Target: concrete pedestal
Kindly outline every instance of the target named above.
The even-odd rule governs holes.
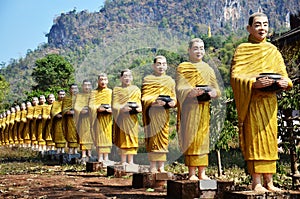
[[[59,159],[60,164],[76,164],[80,158],[81,155],[79,154],[70,154],[65,153],[61,154],[57,154],[56,156],[58,156],[58,161]]]
[[[95,172],[100,171],[103,169],[103,165],[102,162],[87,162],[86,165],[86,171],[89,172]]]
[[[133,188],[153,188],[162,187],[166,185],[167,181],[173,179],[174,177],[172,173],[153,173],[147,172],[149,173],[135,173],[133,174],[132,185]]]
[[[224,197],[223,198],[223,193],[226,191],[230,191],[234,190],[234,181],[226,181],[222,180],[224,181],[217,181],[217,195],[219,199],[223,199]]]
[[[259,193],[252,191],[225,191],[223,194],[223,198],[230,199],[299,199],[300,197],[300,191],[292,191],[274,192]]]
[[[107,167],[107,176],[111,176],[120,177],[127,175],[129,173],[138,173],[142,172],[149,171],[149,166],[147,165],[142,165],[132,164],[124,165],[116,164]]]
[[[126,175],[125,168],[125,166],[123,165],[113,165],[111,166],[107,166],[107,176],[113,176],[118,178]]]
[[[184,180],[168,180],[167,183],[167,198],[170,199],[181,199],[208,198],[216,198],[217,196],[217,181],[213,180],[202,180],[198,181]]]
[[[170,199],[190,199],[199,198],[200,194],[199,186],[199,182],[198,181],[182,180],[175,180],[177,181],[172,180],[168,180],[167,183],[167,198]]]
[[[44,157],[48,160],[55,160],[56,152],[57,154],[56,150],[48,150],[50,151],[46,151],[44,155]]]

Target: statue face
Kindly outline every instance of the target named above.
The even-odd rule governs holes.
[[[45,103],[46,101],[46,100],[45,96],[40,96],[39,100],[39,104],[41,104],[41,105]]]
[[[190,61],[196,63],[196,62],[200,62],[204,56],[205,55],[205,51],[204,44],[203,42],[194,42],[190,49],[188,50],[189,56]]]
[[[156,63],[155,62],[152,66],[155,74],[160,76],[160,75],[164,74],[167,69],[167,63],[166,58],[160,57],[162,58],[157,58]]]
[[[64,100],[63,99],[65,96],[65,92],[64,91],[60,91],[58,94],[58,101]]]
[[[247,31],[252,35],[258,40],[261,41],[265,39],[268,33],[269,28],[268,19],[267,17],[261,16],[256,16],[258,17],[254,17],[253,22],[251,26],[248,25],[247,27]]]
[[[53,104],[54,100],[55,102],[55,98],[54,94],[50,94],[48,97],[48,104]]]
[[[15,105],[15,110],[18,111],[20,111],[20,106],[18,104],[16,107]]]
[[[24,103],[21,103],[21,110],[26,110],[26,103],[22,102]]]
[[[82,91],[85,93],[89,93],[90,92],[92,87],[91,82],[84,82],[82,86]]]
[[[29,100],[26,104],[26,107],[31,107],[32,105],[30,101]]]
[[[33,106],[37,105],[39,101],[37,97],[34,97],[32,100],[32,104]]]
[[[105,76],[100,76],[98,79],[98,87],[102,88],[106,88],[108,83],[108,78]]]
[[[71,96],[72,95],[76,95],[78,92],[78,86],[76,85],[72,85],[70,89]]]
[[[130,85],[132,80],[133,80],[133,77],[131,71],[126,71],[126,73],[125,71],[120,79],[122,83],[123,86],[128,86]]]

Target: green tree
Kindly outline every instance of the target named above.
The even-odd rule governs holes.
[[[51,54],[41,59],[36,60],[35,65],[37,66],[33,69],[32,76],[33,78],[37,84],[37,85],[33,86],[33,90],[37,91],[38,90],[42,91],[43,92],[54,92],[58,90],[56,89],[67,89],[69,84],[73,82],[74,82],[74,69],[72,65],[68,62],[61,56],[56,54]]]
[[[9,89],[10,85],[9,84],[4,77],[5,76],[0,75],[0,109],[1,113],[5,108],[6,106],[5,99],[6,97],[9,92],[10,88]]]

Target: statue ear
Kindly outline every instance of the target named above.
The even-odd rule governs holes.
[[[249,25],[248,24],[246,28],[249,33],[251,33],[251,26]]]

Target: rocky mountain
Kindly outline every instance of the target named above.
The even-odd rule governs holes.
[[[248,16],[254,12],[263,11],[269,16],[272,31],[277,32],[289,30],[289,17],[291,13],[298,13],[300,6],[299,0],[212,0],[208,1],[200,0],[106,0],[104,6],[97,12],[79,11],[73,10],[62,14],[55,19],[49,33],[45,35],[48,39],[48,43],[38,46],[36,50],[28,50],[26,57],[16,60],[1,68],[0,72],[11,85],[11,93],[8,97],[10,102],[17,100],[24,99],[34,83],[30,76],[36,60],[50,53],[57,53],[65,57],[76,69],[78,76],[77,80],[95,73],[104,68],[113,68],[118,63],[123,64],[123,67],[143,65],[147,64],[149,60],[149,54],[140,49],[147,48],[151,50],[162,49],[181,54],[185,54],[186,42],[192,36],[206,35],[209,29],[213,36],[219,35],[228,36],[234,33],[245,32]]]
[[[78,13],[74,10],[65,14],[61,14],[55,21],[50,31],[47,35],[49,45],[59,47],[73,45],[83,45],[89,42],[96,44],[102,41],[104,36],[108,36],[116,31],[120,31],[138,26],[158,26],[162,28],[168,28],[189,35],[202,33],[206,33],[208,25],[211,27],[212,34],[228,34],[244,28],[247,24],[248,16],[254,12],[261,11],[267,14],[270,19],[270,25],[273,31],[278,31],[289,26],[289,14],[298,11],[294,9],[300,8],[299,0],[291,0],[289,1],[277,0],[212,0],[208,1],[200,0],[108,0],[99,12],[91,13],[84,11]]]

